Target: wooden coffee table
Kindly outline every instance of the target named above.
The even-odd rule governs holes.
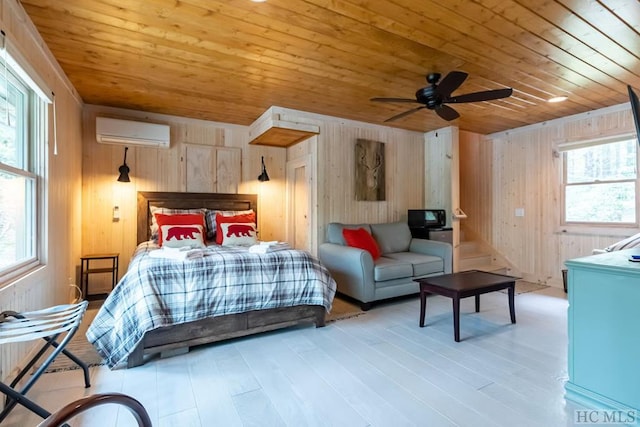
[[[421,302],[420,313],[420,327],[424,327],[426,308],[426,298],[428,294],[435,294],[451,298],[453,302],[454,336],[456,342],[460,341],[459,331],[460,299],[475,295],[475,311],[480,312],[480,295],[486,293],[504,289],[508,289],[508,297],[511,323],[516,324],[514,301],[515,282],[517,278],[505,275],[474,270],[462,272],[418,279],[413,279],[420,284],[420,298]]]

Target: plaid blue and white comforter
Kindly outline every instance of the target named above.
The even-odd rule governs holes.
[[[86,333],[87,337],[111,368],[123,363],[141,340],[145,332],[161,327],[197,320],[203,318],[271,308],[301,305],[322,305],[330,311],[337,285],[326,268],[315,258],[306,252],[298,250],[283,250],[262,254],[250,254],[247,249],[216,246],[206,247],[204,256],[183,261],[153,258],[149,256],[149,252],[158,248],[154,243],[146,242],[138,246],[126,273],[104,303]]]

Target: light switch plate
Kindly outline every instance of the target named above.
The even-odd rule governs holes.
[[[524,212],[524,208],[515,208],[515,216],[518,217],[524,217],[525,213]]]

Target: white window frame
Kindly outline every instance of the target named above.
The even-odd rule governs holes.
[[[640,191],[640,147],[638,143],[636,135],[632,133],[627,133],[618,135],[585,140],[566,142],[558,144],[558,149],[561,155],[562,163],[562,171],[560,195],[561,206],[560,221],[561,232],[567,232],[591,234],[622,235],[628,235],[630,229],[637,229],[640,224],[640,194],[637,193]],[[608,183],[621,182],[635,182],[635,190],[636,194],[635,203],[635,221],[630,223],[590,222],[570,222],[566,221],[566,187],[574,184],[567,184],[567,158],[566,153],[572,150],[590,147],[623,141],[634,140],[636,144],[636,179],[604,181]],[[594,181],[595,184],[603,181]],[[580,183],[581,186],[589,183]]]
[[[46,189],[48,117],[48,104],[53,100],[44,94],[42,82],[37,75],[31,76],[24,70],[32,68],[19,66],[23,57],[18,53],[13,55],[7,51],[5,45],[0,58],[0,69],[8,79],[26,95],[24,110],[25,118],[24,133],[26,148],[25,153],[26,157],[22,168],[0,163],[0,171],[23,178],[33,187],[29,194],[31,199],[28,209],[31,222],[32,234],[26,243],[32,247],[32,255],[13,264],[3,267],[0,271],[0,288],[10,284],[16,279],[38,268],[43,264],[46,257]],[[2,33],[2,41],[6,42]]]

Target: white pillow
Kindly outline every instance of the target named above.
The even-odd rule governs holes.
[[[162,234],[162,245],[167,247],[174,248],[188,247],[195,248],[202,248],[206,246],[204,240],[205,230],[200,224],[191,224],[189,225],[164,225],[160,227],[160,231]]]
[[[257,240],[256,236],[257,232],[255,223],[220,223],[222,234],[222,246],[250,246],[256,244]]]

